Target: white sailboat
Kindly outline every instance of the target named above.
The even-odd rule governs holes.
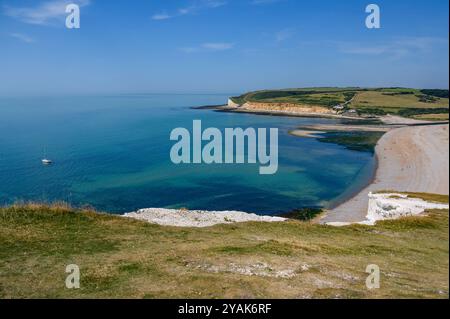
[[[52,160],[48,159],[46,155],[46,151],[43,153],[45,154],[43,159],[41,161],[43,165],[50,165],[54,162]]]
[[[42,164],[45,165],[49,165],[53,163],[51,160],[47,159],[42,159]]]

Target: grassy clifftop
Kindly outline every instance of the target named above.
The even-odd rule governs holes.
[[[164,227],[110,215],[75,210],[63,205],[55,206],[28,205],[0,208],[0,297],[38,298],[113,297],[149,298],[172,297],[205,298],[264,298],[268,297],[281,298],[360,298],[407,297],[448,298],[448,244],[449,240],[448,211],[429,211],[429,216],[382,222],[375,227],[355,226],[336,228],[295,221],[282,223],[248,223],[216,226],[203,229]],[[74,290],[65,289],[65,267],[69,264],[78,264],[81,270],[81,288]],[[381,270],[381,289],[366,290],[366,266],[370,264],[377,264]],[[435,200],[449,201],[447,197]]]
[[[231,98],[234,102],[241,105],[247,102],[270,103],[283,103],[296,104],[303,106],[319,106],[332,108],[336,106],[345,104],[346,109],[353,109],[362,114],[382,115],[389,114],[395,114],[407,117],[429,118],[448,119],[449,103],[449,94],[448,90],[424,90],[404,88],[382,88],[372,89],[348,87],[350,88],[309,88],[301,89],[269,90],[250,92],[237,97]]]

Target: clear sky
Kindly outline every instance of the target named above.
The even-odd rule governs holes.
[[[425,88],[448,88],[449,68],[448,18],[449,4],[447,0],[317,0],[311,1],[287,0],[30,0],[0,0],[0,95],[147,93],[237,93],[255,89],[316,86],[394,86]],[[78,3],[81,7],[81,28],[69,30],[65,26],[65,7],[66,3]],[[371,3],[377,3],[381,9],[381,29],[366,29],[366,6]]]

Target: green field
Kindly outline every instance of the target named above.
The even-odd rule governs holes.
[[[0,298],[223,298],[448,298],[449,266],[449,220],[448,211],[429,211],[428,216],[381,222],[376,226],[351,226],[338,228],[297,221],[278,223],[247,223],[216,226],[202,229],[165,227],[88,211],[78,211],[62,205],[51,206],[29,205],[0,208]],[[81,272],[81,289],[70,290],[65,287],[65,267],[69,264],[78,264]],[[365,287],[366,266],[374,263],[381,268],[381,289],[369,290]],[[448,202],[448,196],[420,195],[430,200]]]
[[[242,105],[247,102],[270,103],[283,103],[296,104],[300,106],[319,106],[331,108],[344,103],[349,102],[346,106],[346,110],[355,110],[361,115],[381,115],[392,114],[407,117],[415,117],[419,116],[423,119],[448,119],[449,105],[448,90],[423,90],[403,88],[379,88],[375,89],[359,88],[306,88],[304,89],[268,90],[247,93],[237,97],[232,98],[234,102]]]
[[[248,93],[231,99],[239,104],[243,104],[246,102],[275,103],[290,103],[302,105],[323,106],[332,107],[350,100],[354,96],[356,88],[341,89],[339,88],[312,88],[308,89],[297,89],[257,91]]]
[[[389,90],[372,91],[364,92],[359,92],[350,106],[358,110],[377,109],[387,113],[402,115],[407,110],[411,112],[403,115],[412,116],[417,113],[421,114],[421,112],[427,113],[430,110],[440,110],[434,113],[444,113],[446,108],[446,112],[448,115],[448,110],[449,102],[448,98],[428,97],[424,96],[419,90],[406,89],[402,90],[398,90],[393,92]]]

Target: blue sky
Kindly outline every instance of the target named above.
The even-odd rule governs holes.
[[[310,1],[288,0],[74,0],[0,0],[0,95],[147,93],[237,93],[255,89],[316,86],[397,86],[427,88],[448,88],[449,67],[448,30],[448,0],[345,0],[324,0]],[[81,7],[81,28],[75,31],[65,28],[65,3],[79,3]],[[367,29],[365,7],[371,3],[377,3],[381,9],[381,29]]]

